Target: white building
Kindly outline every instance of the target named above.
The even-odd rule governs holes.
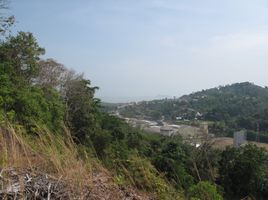
[[[234,144],[234,147],[238,148],[239,147],[242,145],[243,145],[247,143],[246,136],[246,132],[242,130],[242,131],[236,132],[235,131],[233,140]]]

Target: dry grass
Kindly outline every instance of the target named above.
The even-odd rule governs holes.
[[[4,127],[0,128],[0,168],[5,168],[30,169],[30,170],[49,174],[60,180],[64,180],[70,187],[70,191],[76,191],[77,193],[84,194],[85,189],[88,189],[92,184],[91,170],[94,160],[89,157],[85,151],[85,158],[81,159],[78,153],[77,147],[74,143],[69,132],[65,127],[62,134],[53,134],[47,129],[43,127],[38,127],[38,136],[29,136],[22,127],[14,127],[9,124]]]
[[[233,138],[225,137],[220,137],[216,138],[213,138],[212,141],[213,145],[215,148],[224,149],[228,146],[233,146]],[[268,144],[264,143],[255,142],[251,141],[247,141],[249,142],[247,143],[254,144],[259,147],[262,147],[268,150]]]
[[[1,191],[13,184],[19,182],[22,188],[30,188],[30,191],[40,191],[40,188],[32,188],[36,185],[25,187],[25,176],[30,176],[35,184],[39,180],[43,181],[43,177],[50,177],[44,183],[42,188],[47,191],[50,185],[55,190],[50,193],[60,191],[61,199],[104,199],[111,200],[124,199],[131,197],[130,199],[145,200],[152,199],[152,194],[141,193],[136,189],[130,186],[122,188],[118,186],[112,174],[103,167],[99,161],[88,154],[82,147],[78,147],[73,141],[68,129],[63,128],[62,134],[52,133],[44,127],[37,127],[36,132],[39,133],[35,135],[27,134],[21,126],[15,126],[7,123],[5,126],[0,127],[0,199],[2,199],[2,195]],[[167,186],[164,181],[149,170],[148,166],[143,164],[143,160],[135,160],[132,164],[135,171],[136,180],[142,175],[147,184],[151,184],[160,189],[159,193],[166,194]],[[129,171],[125,169],[131,181],[137,182]],[[14,172],[17,174],[14,181],[14,177],[8,175]],[[24,189],[20,194],[25,195]],[[33,192],[29,195],[35,195],[36,192]],[[10,197],[13,199],[14,195]],[[3,183],[3,177],[5,180]],[[145,184],[143,181],[141,184]]]

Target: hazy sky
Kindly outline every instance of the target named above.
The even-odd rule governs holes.
[[[268,84],[268,0],[263,0],[11,0],[11,11],[17,19],[16,30],[32,31],[41,45],[46,48],[46,57],[54,58],[59,62],[79,72],[84,72],[86,77],[92,80],[93,84],[101,87],[97,95],[105,101],[121,101],[153,98],[161,95],[178,96],[198,90],[236,82],[249,81],[263,86]]]

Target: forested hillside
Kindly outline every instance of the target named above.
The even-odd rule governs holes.
[[[31,33],[20,32],[16,35],[7,38],[0,44],[0,98],[1,152],[7,152],[0,155],[0,167],[3,169],[11,167],[42,171],[59,177],[66,176],[73,181],[79,179],[78,184],[84,188],[90,188],[90,178],[89,174],[103,166],[112,174],[114,183],[123,188],[132,187],[148,194],[154,199],[222,199],[221,195],[234,198],[240,198],[250,194],[264,200],[267,196],[267,167],[268,155],[266,150],[250,145],[240,149],[229,149],[222,151],[213,149],[209,143],[204,143],[200,148],[196,148],[185,142],[178,136],[168,137],[146,134],[136,129],[130,127],[120,119],[109,115],[100,111],[100,101],[93,97],[97,87],[92,86],[89,81],[80,74],[66,68],[61,64],[52,59],[42,60],[40,56],[45,52],[39,45]],[[82,189],[70,193],[78,196],[86,192]],[[242,174],[249,174],[241,182],[237,182]],[[88,192],[84,199],[88,199],[92,193]],[[78,168],[79,172],[70,170]],[[240,164],[244,168],[237,168]],[[234,162],[238,164],[230,164]]]
[[[32,33],[20,32],[14,36],[10,36],[3,40],[0,46],[0,115],[1,137],[0,146],[1,152],[7,152],[0,155],[0,167],[3,169],[7,167],[23,167],[40,170],[59,176],[63,176],[65,171],[77,166],[69,163],[70,159],[75,163],[82,163],[82,169],[87,170],[87,164],[93,167],[95,162],[100,162],[98,169],[102,165],[114,174],[114,183],[124,186],[131,186],[149,193],[156,199],[170,199],[170,195],[174,195],[177,200],[183,198],[182,184],[175,186],[159,174],[156,168],[146,156],[141,156],[138,149],[145,154],[151,152],[150,139],[144,139],[140,132],[132,129],[120,120],[105,113],[100,112],[99,100],[94,98],[96,87],[91,86],[90,81],[86,79],[82,75],[66,68],[61,64],[52,59],[42,60],[41,56],[46,52],[38,44]],[[83,177],[72,177],[80,180],[83,187],[91,187],[87,180],[91,173],[89,169],[81,174],[74,172],[68,176],[78,175]],[[41,166],[30,155],[33,153],[48,161]],[[18,148],[17,152],[9,144],[10,139]],[[27,152],[19,150],[21,145]],[[21,163],[24,159],[25,163]]]
[[[119,111],[122,115],[130,117],[138,117],[147,118],[155,120],[159,120],[163,118],[168,121],[185,121],[203,120],[213,122],[210,128],[213,133],[224,136],[232,136],[233,131],[243,129],[248,130],[248,140],[256,140],[256,132],[259,131],[259,140],[262,142],[268,142],[268,88],[261,87],[248,82],[244,82],[200,91],[189,95],[185,95],[177,99],[171,99],[157,100],[137,103],[136,105],[125,107]]]
[[[240,148],[228,148],[224,150],[213,149],[210,141],[205,141],[198,149],[178,136],[167,137],[145,133],[129,126],[121,119],[102,112],[100,101],[94,97],[97,88],[82,74],[69,69],[54,59],[42,59],[46,49],[41,47],[32,33],[28,32],[19,32],[11,35],[5,31],[13,22],[13,18],[2,17],[0,21],[2,36],[0,46],[0,199],[98,199],[115,200],[119,199],[134,200],[156,199],[163,200],[189,199],[194,200],[213,200],[250,198],[263,200],[268,198],[268,151],[250,144]],[[190,100],[180,100],[178,104],[192,105],[193,109],[199,108],[191,96]],[[147,105],[159,104],[170,105],[169,101],[158,101]],[[168,109],[164,115],[168,116],[168,112],[173,113]],[[204,110],[199,111],[205,114]]]

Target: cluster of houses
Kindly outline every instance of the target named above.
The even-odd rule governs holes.
[[[192,138],[198,136],[208,135],[208,126],[207,124],[203,124],[199,127],[197,127],[186,125],[169,124],[163,121],[157,122],[148,120],[144,120],[133,118],[125,118],[125,121],[129,124],[134,127],[140,128],[148,132],[154,133],[158,133],[167,136],[171,136],[177,134],[179,134],[186,138]]]
[[[206,123],[201,123],[199,127],[194,126],[184,125],[169,124],[163,121],[158,122],[147,120],[132,118],[124,118],[127,123],[134,127],[135,127],[139,128],[148,132],[161,134],[167,136],[177,135],[177,134],[181,135],[184,139],[189,140],[190,143],[197,147],[201,145],[200,140],[201,139],[207,138],[215,136],[213,134],[209,134],[208,128],[208,124]],[[234,132],[234,143],[234,147],[239,147],[245,145],[247,142],[246,136],[246,132],[244,131]]]

